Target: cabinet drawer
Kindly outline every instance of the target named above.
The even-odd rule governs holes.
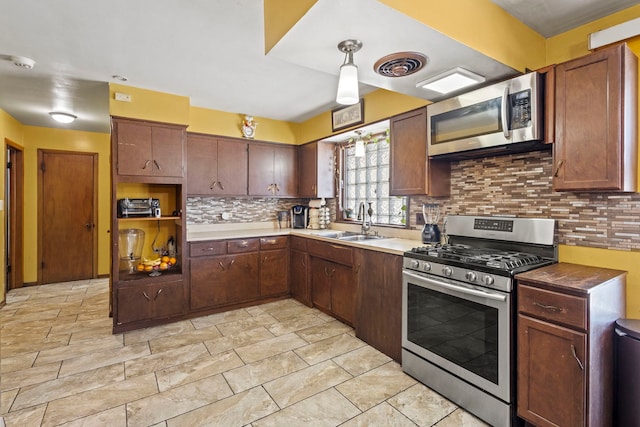
[[[228,253],[239,253],[257,251],[259,250],[260,244],[259,239],[239,239],[235,240],[229,240],[227,243],[227,247]]]
[[[291,248],[297,250],[304,252],[308,251],[307,250],[307,239],[293,236],[291,239]]]
[[[587,324],[587,300],[583,298],[518,284],[518,308],[520,313],[526,314],[553,322],[561,323],[569,326],[573,326],[582,330],[586,330]]]
[[[282,249],[287,248],[288,244],[288,236],[272,236],[260,238],[260,249],[263,250],[278,249]]]
[[[314,240],[309,240],[307,243],[307,250],[311,256],[312,255],[347,265],[351,266],[353,263],[353,251],[350,247],[322,242]]]
[[[226,241],[204,241],[206,242],[189,243],[189,257],[207,256],[225,254],[226,252]]]

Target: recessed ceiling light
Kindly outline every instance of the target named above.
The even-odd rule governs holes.
[[[416,85],[418,87],[444,94],[448,93],[473,85],[484,82],[486,79],[482,76],[457,66],[456,68],[452,69],[421,82]]]
[[[26,57],[18,56],[11,56],[11,59],[14,65],[21,68],[27,69],[31,69],[35,66],[35,61],[32,59]]]
[[[124,76],[120,75],[113,75],[112,78],[117,81],[125,82],[128,81],[128,78]]]
[[[59,112],[50,112],[49,115],[55,120],[60,123],[67,123],[65,124],[71,123],[78,117],[74,115],[69,113]]]

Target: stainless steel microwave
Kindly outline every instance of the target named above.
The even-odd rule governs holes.
[[[428,153],[430,157],[445,156],[462,158],[538,149],[544,146],[541,142],[543,135],[543,92],[541,76],[536,71],[444,100],[427,106],[428,134]]]

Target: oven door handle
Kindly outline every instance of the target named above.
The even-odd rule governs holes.
[[[458,292],[465,294],[477,296],[494,300],[503,302],[506,301],[506,295],[492,293],[476,289],[472,289],[455,285],[449,283],[438,281],[419,275],[406,271],[402,273],[418,280],[429,282],[433,285],[437,286]]]

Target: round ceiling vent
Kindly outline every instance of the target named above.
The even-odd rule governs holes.
[[[374,65],[374,71],[379,74],[386,77],[403,77],[415,73],[424,67],[427,62],[427,57],[421,53],[415,52],[397,52],[380,58]]]

